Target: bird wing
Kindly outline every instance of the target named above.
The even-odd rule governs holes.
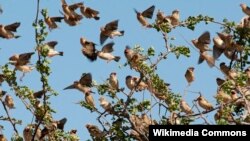
[[[55,46],[59,43],[56,41],[49,41],[51,42],[47,42],[46,45],[48,45],[51,49],[55,49]]]
[[[81,79],[79,80],[80,84],[84,86],[88,86],[91,87],[92,81],[92,77],[91,73],[83,73]]]
[[[70,5],[69,4],[69,9],[74,11],[75,10],[83,5],[83,3],[81,2],[77,3],[74,4]]]
[[[60,22],[65,18],[63,17],[51,17],[51,20],[54,22]]]
[[[108,36],[104,35],[101,31],[100,36],[100,43],[103,44],[108,38]]]
[[[8,30],[15,32],[16,32],[16,29],[20,26],[20,22],[15,22],[15,23],[8,25],[5,26],[5,29]]]
[[[102,52],[106,53],[110,53],[113,52],[113,48],[114,42],[111,42],[103,46],[102,51]]]
[[[106,24],[105,26],[105,30],[111,30],[111,31],[119,29],[118,28],[118,20],[115,20],[111,22]]]
[[[151,19],[153,15],[155,7],[153,4],[152,6],[147,9],[144,11],[142,13],[143,16]]]
[[[210,37],[210,33],[207,31],[205,32],[198,38],[198,42],[201,43],[206,44],[210,44],[211,40]]]

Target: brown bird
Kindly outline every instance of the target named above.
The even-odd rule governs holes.
[[[101,27],[100,30],[101,30],[100,37],[100,43],[102,44],[108,39],[106,38],[110,38],[112,39],[116,36],[122,36],[124,35],[124,31],[120,31],[116,30],[118,29],[118,20],[113,20],[115,21],[110,22],[105,25],[105,27]]]
[[[15,38],[19,38],[21,36],[17,35],[13,35],[15,34],[12,32],[16,32],[18,27],[20,26],[20,22],[16,22],[14,23],[9,25],[3,26],[5,25],[0,24],[0,37],[7,39]]]
[[[39,90],[41,91],[38,91],[34,93],[33,94],[34,98],[42,98],[42,97],[45,93],[45,91],[43,90]]]
[[[86,124],[86,128],[87,128],[91,136],[96,138],[98,138],[96,139],[101,138],[105,135],[104,132],[101,131],[97,126],[89,124]]]
[[[207,51],[211,51],[211,50],[208,45],[209,45],[211,41],[210,37],[210,33],[207,31],[205,32],[197,39],[192,40],[193,45],[198,49],[199,49],[199,50],[201,53]]]
[[[234,45],[233,40],[233,35],[231,35],[227,33],[221,33],[217,32],[217,35],[220,37],[221,41],[222,39],[225,45],[226,49],[232,48],[233,43]]]
[[[213,49],[213,57],[216,59],[218,59],[224,51],[226,48],[226,46],[223,40],[218,36],[216,37],[214,37],[213,40],[214,44]]]
[[[189,86],[195,79],[194,72],[194,67],[189,67],[186,72],[185,75],[186,80],[187,80]]]
[[[9,62],[13,65],[19,65],[17,66],[22,65],[26,65],[30,62],[31,56],[35,53],[33,52],[28,52],[30,53],[15,54],[9,58]]]
[[[86,41],[88,40],[82,37],[81,39],[80,37],[80,42],[82,46],[82,49],[81,50],[84,56],[85,56],[91,61],[95,61],[97,58],[97,49],[96,51],[95,46],[96,44],[90,41]]]
[[[24,141],[32,141],[33,133],[34,130],[36,125],[29,125],[24,128],[23,133]],[[35,140],[39,140],[41,136],[41,130],[42,129],[38,128],[35,136]]]
[[[105,108],[105,111],[110,112],[112,111],[112,107],[111,103],[108,102],[104,97],[100,97],[99,99],[100,105],[104,110]]]
[[[92,92],[91,90],[92,84],[92,77],[91,73],[83,73],[81,79],[78,81],[73,81],[75,82],[71,85],[65,88],[64,89],[64,90],[69,89],[76,89],[84,93],[84,94]]]
[[[200,95],[197,99],[199,106],[207,111],[210,110],[214,109],[213,108],[212,104],[207,101],[204,97]]]
[[[124,51],[125,57],[127,58],[128,62],[131,61],[131,60],[136,53],[128,46],[127,45]]]
[[[41,12],[44,17],[44,20],[47,25],[48,25],[50,31],[51,30],[58,28],[58,26],[56,22],[60,22],[65,18],[63,17],[58,17],[60,16],[56,17],[51,17],[49,16],[47,11],[43,9]]]
[[[14,105],[14,101],[12,97],[10,95],[6,95],[5,100],[5,102],[4,102],[6,106],[10,109],[15,109]]]
[[[113,71],[110,75],[109,80],[109,84],[111,88],[112,89],[118,91],[119,89],[119,82],[117,78],[117,74],[114,72]]]
[[[235,90],[231,90],[231,96],[232,100],[234,100],[238,99],[238,96],[236,91]]]
[[[88,92],[86,93],[85,94],[85,102],[90,105],[90,106],[95,107],[94,99],[91,93],[92,92]]]
[[[166,19],[166,15],[164,14],[165,13],[159,10],[158,11],[156,15],[156,21],[157,25],[158,25],[162,24],[165,20]]]
[[[87,18],[94,18],[95,20],[99,20],[100,18],[98,15],[99,13],[100,12],[89,7],[82,5],[80,8],[81,13]]]
[[[0,134],[0,141],[7,141],[6,137],[2,134]]]
[[[101,51],[97,51],[97,56],[102,59],[107,60],[107,62],[111,62],[109,61],[113,60],[117,62],[120,60],[120,56],[115,56],[110,53],[113,52],[113,48],[114,42],[110,42],[112,43],[109,43],[103,46],[102,50]]]
[[[83,7],[83,2],[76,3],[74,4],[68,5],[65,0],[61,0],[62,4],[62,8],[65,14],[66,15],[70,18],[69,19],[81,20],[83,18],[82,15],[77,14],[75,11],[77,9],[81,7],[82,5]]]
[[[153,4],[152,6],[145,10],[146,11],[140,12],[138,12],[135,8],[134,10],[137,16],[137,20],[141,23],[142,26],[150,28],[152,27],[152,25],[148,23],[149,22],[145,19],[147,18],[151,19],[153,16],[154,11],[155,7]]]
[[[80,20],[76,18],[73,18],[65,14],[64,15],[64,19],[65,23],[66,23],[70,26],[75,26],[79,24],[80,24]]]
[[[243,4],[240,4],[240,8],[241,7],[243,12],[247,15],[250,16],[250,7],[249,7],[245,4],[241,3]]]
[[[180,22],[179,23],[180,18],[179,11],[178,10],[174,10],[173,12],[172,10],[172,15],[166,17],[166,20],[167,18],[169,22],[170,20],[171,25],[174,26],[178,26]]]
[[[215,98],[220,102],[227,103],[231,101],[232,99],[230,95],[226,94],[223,90],[219,90],[216,95]]]
[[[222,62],[221,64],[220,62],[220,69],[223,73],[224,74],[227,76],[229,75],[230,68],[224,63],[226,62]]]
[[[208,54],[206,53],[208,52],[200,52],[200,55],[198,60],[198,64],[201,64],[205,59],[206,61],[210,68],[211,67],[215,66],[215,59],[211,56]]]
[[[250,16],[244,16],[241,20],[239,24],[238,25],[239,28],[250,28]]]
[[[182,111],[183,112],[187,114],[192,114],[193,112],[189,105],[186,103],[187,102],[182,99],[180,102],[180,107]]]
[[[59,56],[63,56],[64,53],[61,51],[57,51],[56,52],[55,47],[58,43],[57,41],[51,41],[46,43],[42,46],[37,47],[38,52],[41,53],[44,48],[47,50],[48,50],[46,56],[51,58],[52,57],[59,55]]]
[[[127,87],[131,90],[135,89],[135,91],[140,91],[144,90],[148,88],[148,86],[145,82],[141,81],[139,84],[139,79],[141,78],[137,77],[131,76],[130,75],[126,77],[126,83]]]

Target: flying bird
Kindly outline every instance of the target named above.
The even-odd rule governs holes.
[[[80,42],[82,46],[82,49],[81,50],[84,56],[86,57],[91,61],[95,61],[97,58],[97,51],[95,47],[96,44],[90,41],[86,41],[88,40],[86,39],[82,37],[81,39],[80,37]]]
[[[215,66],[215,59],[213,58],[214,57],[208,54],[206,53],[208,52],[200,52],[200,55],[198,60],[198,64],[201,64],[205,59],[206,61],[210,68],[211,67]]]
[[[12,32],[17,32],[17,28],[19,27],[21,23],[20,22],[16,22],[8,25],[4,25],[0,24],[0,37],[7,39],[15,38],[19,38],[21,36],[17,35],[16,35]]]
[[[44,17],[44,20],[47,25],[48,25],[50,31],[51,30],[58,28],[58,26],[56,22],[60,22],[65,18],[63,17],[58,17],[60,16],[54,17],[50,17],[47,12],[48,11],[42,10],[42,12],[41,12]]]
[[[83,73],[82,76],[79,81],[73,81],[75,82],[71,85],[65,88],[64,89],[64,90],[71,89],[76,89],[84,93],[85,94],[92,92],[91,90],[92,84],[92,77],[91,73]]]
[[[80,8],[81,13],[87,18],[94,18],[95,20],[99,20],[100,18],[98,15],[99,13],[100,12],[89,7],[82,5]]]
[[[186,71],[185,76],[186,80],[187,80],[189,86],[195,79],[194,72],[194,67],[189,67]]]
[[[103,46],[102,50],[101,51],[97,51],[97,56],[102,59],[107,60],[107,62],[111,62],[109,61],[113,60],[117,62],[120,60],[120,56],[115,56],[110,53],[113,52],[113,48],[114,42],[110,42],[112,43],[109,43]]]
[[[30,61],[30,60],[32,56],[34,53],[35,52],[27,52],[29,53],[16,54],[12,55],[9,59],[9,62],[13,65],[19,65],[17,66],[22,65],[26,65],[31,62]]]
[[[81,20],[83,18],[82,15],[79,14],[74,11],[79,8],[83,5],[83,2],[76,3],[69,5],[67,4],[65,0],[61,0],[62,4],[62,8],[65,14],[66,15],[71,19]]]
[[[205,32],[197,39],[192,40],[193,45],[198,49],[199,49],[199,50],[201,53],[207,51],[211,51],[211,50],[208,45],[209,45],[211,41],[210,37],[210,33],[207,31]]]
[[[51,41],[46,43],[42,46],[37,47],[38,52],[41,53],[42,52],[42,48],[44,48],[48,49],[48,51],[46,55],[46,56],[51,58],[52,57],[59,55],[59,56],[63,56],[64,53],[61,51],[57,51],[56,52],[55,47],[58,43],[57,41]]]
[[[136,14],[137,18],[137,19],[141,24],[142,26],[150,28],[152,27],[152,25],[148,23],[147,19],[145,18],[147,18],[151,19],[153,16],[154,11],[155,7],[153,4],[152,6],[151,6],[147,9],[142,12],[140,12],[135,9],[134,10]]]
[[[250,7],[249,7],[245,4],[241,3],[243,4],[240,4],[240,8],[241,7],[243,12],[247,15],[250,16]]]
[[[112,39],[116,36],[122,36],[124,35],[124,31],[118,31],[118,20],[113,20],[115,21],[112,21],[108,23],[103,27],[100,28],[101,31],[100,36],[100,43],[102,44],[108,39],[106,38],[110,38]]]
[[[226,48],[226,46],[223,40],[218,36],[216,37],[214,37],[213,40],[214,44],[213,49],[213,57],[216,59],[218,59],[224,51]]]

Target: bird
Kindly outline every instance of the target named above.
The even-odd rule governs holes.
[[[225,48],[228,49],[233,48],[234,43],[233,42],[233,35],[226,33],[222,32],[224,33],[217,32],[217,34],[222,41],[223,39],[224,45],[225,43]]]
[[[250,28],[250,16],[244,16],[241,20],[239,24],[238,25],[239,28]]]
[[[223,75],[224,73],[227,77],[229,74],[230,68],[224,63],[226,62],[222,62],[221,64],[220,62],[220,69],[222,73],[223,71]]]
[[[34,56],[34,52],[27,52],[29,53],[16,54],[12,55],[9,59],[9,62],[13,65],[21,66],[23,65],[27,65],[29,63],[32,56],[33,54]]]
[[[199,49],[200,52],[211,51],[211,50],[208,45],[209,45],[211,41],[210,37],[210,33],[207,31],[205,32],[201,35],[200,35],[198,39],[196,39],[192,40],[193,45],[198,49]]]
[[[123,36],[124,34],[124,30],[120,31],[116,30],[118,29],[118,20],[113,20],[115,21],[112,21],[108,23],[103,27],[100,28],[101,32],[100,33],[100,41],[101,45],[108,39],[106,38],[110,38],[112,39],[116,36]]]
[[[128,62],[131,61],[132,57],[133,59],[134,54],[136,54],[134,50],[133,50],[128,46],[127,45],[124,51],[125,57],[126,57]]]
[[[120,56],[115,56],[110,53],[113,52],[113,48],[114,42],[111,42],[103,46],[101,51],[97,51],[97,56],[102,59],[107,60],[107,62],[111,62],[109,61],[113,60],[117,62],[120,60]]]
[[[199,106],[207,111],[210,110],[214,109],[213,108],[212,104],[207,101],[204,97],[200,95],[197,99]]]
[[[87,18],[94,18],[95,20],[99,20],[100,18],[98,15],[99,13],[100,12],[89,7],[82,5],[80,8],[81,13]]]
[[[76,18],[73,18],[65,14],[64,15],[64,19],[65,23],[66,23],[70,26],[75,26],[79,24],[80,24],[80,20]]]
[[[139,83],[140,78],[138,77],[133,76],[130,75],[126,76],[126,81],[125,79],[127,87],[131,90],[135,89],[135,91],[140,91],[144,90],[148,88],[148,85],[144,82],[141,80]]]
[[[4,25],[0,24],[0,37],[4,38],[5,39],[18,38],[21,36],[17,35],[16,35],[12,32],[17,32],[17,28],[19,27],[21,23],[20,22],[16,22],[8,25]]]
[[[105,135],[104,132],[103,132],[95,125],[90,124],[86,124],[86,126],[85,126],[88,130],[91,136],[97,138],[97,139],[101,138]]]
[[[83,18],[82,15],[79,14],[74,11],[79,8],[83,5],[83,2],[76,3],[69,5],[67,4],[65,0],[61,0],[62,4],[62,8],[64,12],[64,14],[68,16],[70,20],[71,19],[74,19],[79,21],[80,20]]]
[[[186,80],[187,80],[189,86],[195,79],[194,72],[194,67],[189,67],[186,71],[185,76]]]
[[[58,16],[56,17],[50,17],[47,12],[46,10],[42,10],[41,12],[44,17],[44,20],[45,22],[48,26],[50,31],[54,29],[58,28],[58,26],[56,22],[60,22],[65,18],[63,17]]]
[[[153,25],[149,24],[146,18],[147,18],[151,19],[153,16],[154,11],[155,7],[153,4],[152,6],[151,6],[142,12],[140,12],[135,9],[134,10],[136,14],[137,19],[143,27],[146,27],[151,28],[152,26]]]
[[[59,56],[63,56],[64,52],[60,51],[56,51],[55,48],[55,46],[59,43],[56,41],[50,41],[46,43],[42,46],[37,47],[38,52],[41,54],[42,54],[43,50],[44,49],[49,50],[45,52],[47,52],[46,56],[51,58],[52,57],[59,55]]]
[[[243,12],[247,15],[250,16],[250,7],[249,7],[245,4],[241,3],[240,6],[241,7]]]
[[[210,68],[211,67],[215,66],[215,59],[213,58],[214,57],[208,54],[206,53],[208,52],[200,52],[200,55],[198,60],[198,64],[201,64],[205,59],[206,61]]]
[[[220,102],[227,103],[231,101],[232,101],[232,97],[228,94],[226,93],[222,90],[218,90],[216,95],[215,98]]]
[[[80,40],[81,46],[82,44],[82,48],[81,50],[83,55],[88,58],[91,62],[95,61],[97,58],[97,51],[95,47],[96,44],[93,42],[89,41],[83,37],[81,37]]]
[[[225,81],[225,80],[220,78],[216,78],[216,82],[218,86],[221,86]]]
[[[5,100],[4,102],[6,106],[10,109],[15,109],[14,102],[13,98],[9,95],[6,95]]]
[[[100,105],[104,110],[108,112],[112,112],[112,107],[111,103],[108,102],[104,97],[100,97],[99,99]]]
[[[42,96],[47,92],[43,90],[41,90],[33,93],[34,98],[42,98]]]
[[[112,89],[118,91],[119,89],[119,81],[118,81],[116,72],[112,72],[110,75],[109,80],[109,84],[111,88]]]
[[[7,141],[6,137],[2,134],[0,134],[0,141]]]
[[[24,128],[23,133],[24,141],[31,141],[33,137],[33,132],[35,128],[37,125],[33,124],[35,125],[31,124],[33,125],[28,125]],[[39,140],[41,136],[42,132],[41,134],[41,130],[42,129],[38,128],[37,129],[35,137],[35,140]]]
[[[95,107],[94,99],[91,93],[92,92],[89,92],[85,93],[85,102],[92,107]]]
[[[91,91],[92,83],[92,77],[91,73],[83,73],[82,76],[79,81],[73,81],[75,82],[71,85],[65,88],[64,89],[64,90],[71,89],[76,89],[84,93],[85,94],[93,91]]]
[[[182,111],[183,112],[187,114],[192,114],[193,112],[189,105],[186,103],[187,102],[182,99],[180,102],[180,107]]]
[[[59,129],[63,131],[64,129],[64,127],[67,121],[67,118],[62,118],[61,120],[55,121],[54,121],[56,124],[57,129]]]
[[[173,14],[164,18],[166,18],[165,21],[167,18],[167,21],[170,21],[171,25],[174,26],[178,26],[180,22],[179,23],[180,17],[179,12],[180,14],[179,10],[175,9],[177,10],[173,10],[172,13]]]
[[[218,59],[224,51],[226,48],[226,46],[223,40],[218,36],[216,37],[214,37],[213,40],[214,44],[213,49],[213,57],[216,59]]]

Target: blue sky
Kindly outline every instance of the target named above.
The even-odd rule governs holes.
[[[123,53],[126,45],[134,46],[135,44],[139,44],[145,48],[152,46],[156,49],[157,54],[161,51],[165,50],[162,35],[153,29],[148,30],[144,28],[138,23],[133,9],[135,8],[140,12],[152,5],[156,6],[154,17],[158,9],[165,12],[168,16],[175,8],[180,11],[181,20],[185,19],[189,16],[195,16],[201,14],[214,17],[216,21],[221,21],[225,18],[238,22],[244,15],[239,5],[241,2],[250,5],[248,0],[230,0],[211,1],[189,0],[190,1],[176,0],[172,1],[168,0],[145,0],[141,1],[129,0],[104,0],[100,1],[96,0],[85,0],[84,3],[88,6],[100,11],[101,20],[97,21],[90,19],[83,19],[80,25],[73,27],[69,26],[63,22],[59,24],[59,29],[56,29],[49,33],[47,41],[58,40],[57,50],[64,51],[64,57],[59,56],[52,58],[51,68],[53,72],[50,77],[50,84],[60,95],[51,99],[53,108],[58,112],[54,115],[55,119],[69,118],[64,130],[69,130],[73,128],[77,129],[81,140],[85,140],[90,137],[85,127],[86,123],[96,123],[96,119],[97,115],[92,113],[76,104],[79,100],[84,99],[84,95],[78,91],[74,90],[63,91],[63,89],[75,80],[78,80],[83,72],[91,72],[95,81],[101,83],[107,79],[111,72],[117,72],[121,87],[126,87],[124,83],[126,75],[139,75],[128,68],[119,69],[118,66],[124,64],[126,60]],[[195,71],[196,79],[189,88],[189,90],[202,92],[205,97],[214,104],[217,103],[213,97],[216,93],[216,77],[223,77],[222,73],[215,68],[209,68],[206,63],[197,66],[198,54],[194,49],[190,47],[191,53],[191,58],[182,57],[178,60],[171,54],[168,59],[161,62],[158,67],[157,73],[167,82],[171,84],[171,88],[174,92],[182,94],[187,84],[184,75],[187,68],[191,66],[195,66]],[[27,0],[23,1],[17,0],[1,0],[0,3],[4,11],[0,18],[0,24],[9,24],[18,21],[22,23],[17,33],[22,38],[8,40],[0,39],[0,65],[5,64],[10,56],[15,53],[21,53],[33,51],[35,47],[34,30],[31,23],[34,21],[36,8],[36,0]],[[114,62],[106,63],[106,61],[100,60],[93,62],[88,61],[81,53],[80,37],[84,37],[94,42],[99,43],[99,39],[100,27],[115,19],[119,19],[119,29],[126,31],[124,37],[115,38],[114,54],[122,57],[119,63]],[[184,28],[178,28],[168,35],[171,37],[176,37],[176,41],[171,41],[172,44],[189,46],[183,38],[189,41],[196,38],[205,31],[210,31],[213,38],[216,32],[220,32],[220,26],[213,24],[205,25],[200,23],[194,32]],[[15,117],[23,120],[23,125],[27,124],[31,122],[32,116],[16,98],[13,92],[4,84],[2,88],[14,97],[15,103],[17,108],[9,113]],[[20,84],[28,86],[36,91],[41,89],[40,76],[35,70],[27,74]],[[60,16],[61,6],[60,0],[41,0],[40,10],[47,7],[50,16]],[[5,129],[3,132],[9,139],[13,133],[11,125],[7,122],[0,121],[0,125],[4,125]],[[192,100],[198,96],[188,92],[187,100],[190,105]],[[96,105],[100,106],[98,102],[99,95],[94,95]],[[221,61],[225,61],[225,57],[221,57],[216,63],[217,67]],[[66,0],[69,3],[82,2],[79,0]],[[33,55],[31,62],[35,64],[37,55]],[[2,107],[0,107],[0,115],[5,115]],[[19,126],[18,129],[22,135],[23,126]],[[111,42],[110,38],[106,43]],[[39,18],[43,18],[40,13]],[[17,74],[21,77],[21,72]],[[101,45],[96,47],[100,49]]]

